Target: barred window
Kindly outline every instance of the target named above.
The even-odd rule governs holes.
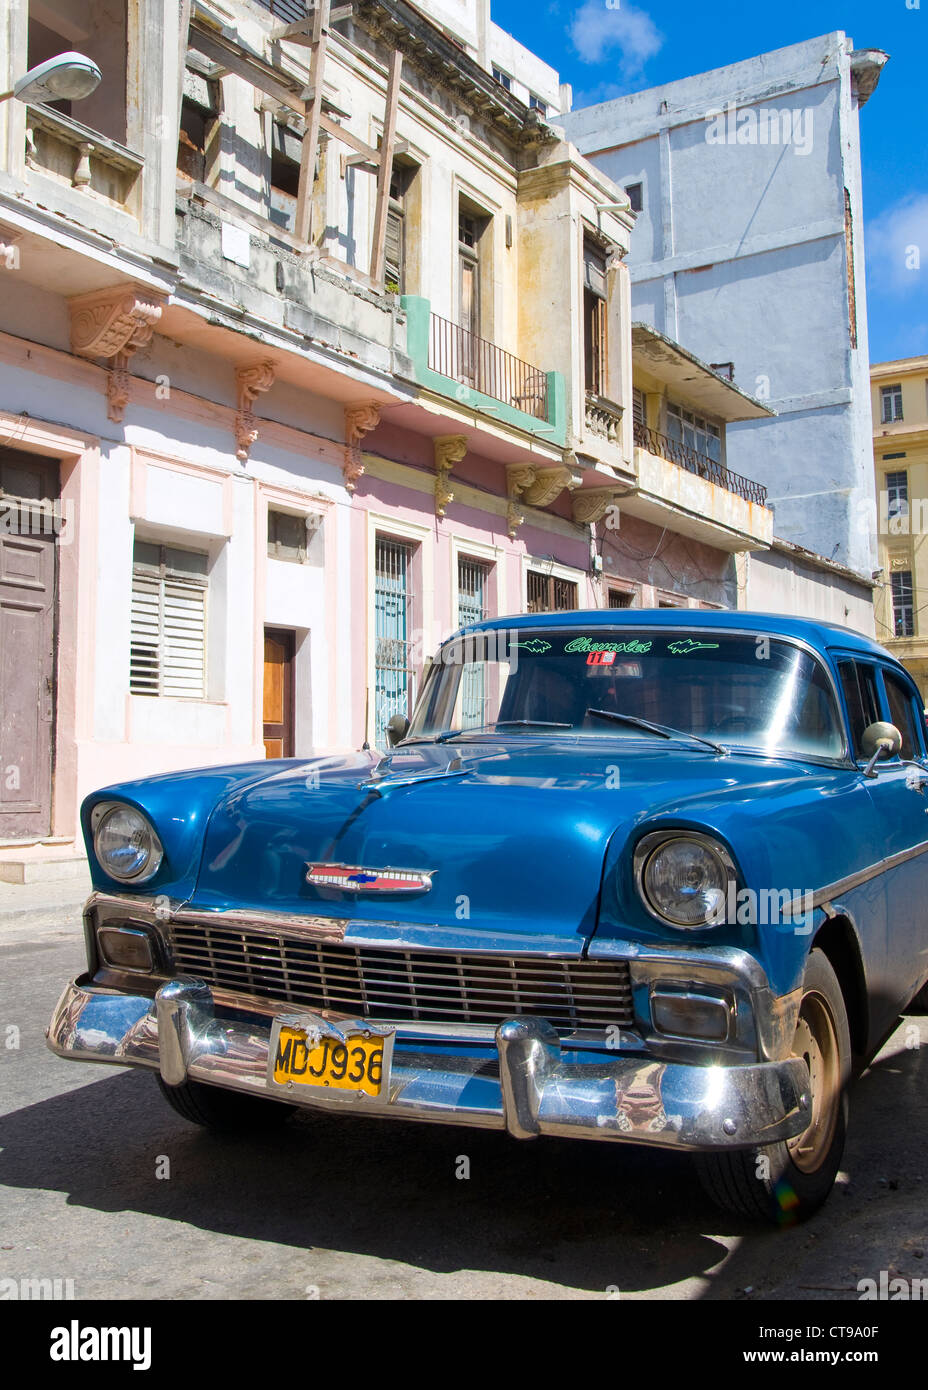
[[[206,651],[207,555],[136,540],[133,558],[130,652],[130,693],[144,695],[204,700],[206,694]]]
[[[527,575],[527,612],[573,611],[578,608],[578,587],[576,582],[530,570]]]

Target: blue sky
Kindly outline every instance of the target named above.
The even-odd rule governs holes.
[[[891,55],[876,92],[861,112],[870,356],[873,362],[928,353],[928,23],[928,0],[781,0],[755,5],[742,0],[714,0],[711,5],[680,0],[610,0],[541,0],[529,6],[522,0],[492,0],[493,19],[555,67],[573,87],[575,107],[701,72],[835,30],[844,30],[858,47],[882,48]]]

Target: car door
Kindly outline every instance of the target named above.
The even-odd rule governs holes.
[[[881,876],[886,900],[886,927],[881,951],[870,963],[871,987],[881,998],[874,1003],[888,1015],[905,1006],[928,971],[928,913],[928,764],[925,759],[924,718],[920,711],[916,689],[905,672],[878,660],[857,654],[837,655],[838,672],[847,708],[855,755],[862,770],[867,761],[861,742],[864,728],[880,719],[896,724],[904,738],[900,755],[876,762],[871,776],[863,779],[876,813],[873,867],[885,866]]]
[[[878,667],[883,718],[894,724],[903,736],[900,754],[875,766],[877,776],[871,780],[871,794],[888,822],[889,837],[888,852],[900,856],[900,862],[887,872],[888,962],[892,975],[901,981],[900,1003],[904,1007],[928,974],[928,762],[926,758],[924,715],[916,687],[906,672],[885,662]]]

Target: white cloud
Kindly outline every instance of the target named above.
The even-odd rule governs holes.
[[[628,83],[606,81],[596,84],[590,88],[574,90],[573,97],[573,106],[577,109],[588,106],[604,103],[628,94],[630,87]]]
[[[601,62],[617,53],[621,70],[627,75],[639,71],[648,59],[658,52],[663,42],[663,37],[648,14],[623,0],[611,4],[604,0],[584,0],[570,26],[570,36],[575,49],[583,61],[591,64]]]
[[[868,267],[868,289],[870,296],[874,293],[916,295],[928,288],[928,193],[910,195],[889,206],[865,227],[865,245]]]

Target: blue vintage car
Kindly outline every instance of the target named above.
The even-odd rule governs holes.
[[[49,1026],[48,1044],[59,1056],[152,1068],[168,1102],[189,1121],[220,1128],[273,1124],[300,1108],[497,1128],[520,1140],[548,1134],[690,1151],[713,1198],[739,1211],[784,1220],[804,1218],[828,1197],[843,1153],[849,1080],[881,1044],[928,977],[928,768],[924,711],[909,674],[872,640],[835,627],[772,615],[666,610],[535,614],[481,623],[452,636],[431,663],[412,722],[391,720],[391,750],[203,769],[113,785],[86,798],[82,817],[95,888],[85,910],[88,971],[66,987]]]

